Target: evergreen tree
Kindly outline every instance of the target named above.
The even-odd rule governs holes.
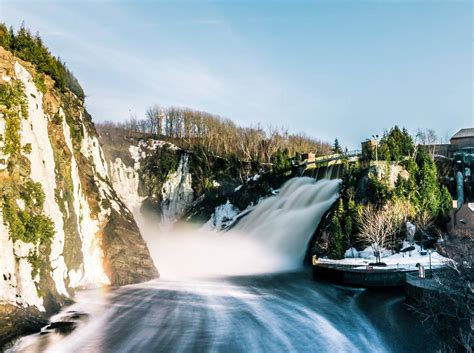
[[[342,198],[339,198],[338,203],[332,218],[330,230],[332,238],[331,241],[331,257],[335,259],[339,259],[344,257],[345,247],[346,244],[342,224],[341,224],[344,218],[345,211],[344,210],[344,204]]]
[[[446,186],[443,185],[441,188],[440,200],[439,217],[442,223],[446,223],[448,221],[449,217],[449,213],[452,208],[452,198],[450,193]]]
[[[435,163],[424,150],[420,150],[417,157],[419,168],[417,179],[417,183],[420,205],[421,207],[420,211],[428,211],[430,215],[434,217],[438,216],[441,204],[441,192],[437,177],[437,171]]]
[[[0,45],[6,49],[11,51],[20,59],[30,62],[35,65],[38,71],[50,76],[54,81],[57,88],[64,92],[68,89],[81,99],[85,97],[83,90],[79,83],[72,73],[67,69],[65,65],[60,59],[53,56],[43,42],[39,34],[33,35],[30,32],[23,24],[15,35],[12,28],[8,31],[5,25],[0,23]]]
[[[288,149],[280,150],[280,149],[275,153],[273,154],[271,158],[272,166],[272,171],[277,174],[286,172],[287,171],[291,169],[291,163]]]
[[[344,257],[345,248],[344,245],[344,237],[341,225],[339,220],[337,217],[333,217],[332,222],[331,228],[332,240],[332,246],[331,257],[334,259],[340,259]]]
[[[336,138],[334,142],[333,147],[332,149],[333,153],[337,154],[341,154],[343,152],[342,149],[342,148],[337,138]]]
[[[379,155],[381,159],[388,161],[393,161],[398,162],[412,155],[414,150],[414,143],[412,138],[406,129],[404,127],[401,131],[398,126],[394,126],[390,131],[386,131],[383,136],[379,144]]]
[[[7,50],[9,50],[10,49],[11,41],[10,33],[6,26],[4,24],[0,23],[0,46]]]

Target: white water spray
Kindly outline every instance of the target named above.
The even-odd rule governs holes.
[[[167,232],[159,231],[155,225],[146,225],[142,224],[141,228],[156,264],[163,277],[174,278],[212,276],[241,275],[287,271],[301,267],[309,241],[325,212],[337,198],[339,180],[322,180],[317,182],[311,178],[303,177],[291,179],[283,186],[278,194],[261,201],[253,211],[242,219],[228,232],[219,232],[205,228],[195,229],[179,227]]]

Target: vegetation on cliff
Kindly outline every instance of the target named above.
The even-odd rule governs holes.
[[[21,131],[22,119],[28,119],[28,106],[22,83],[16,79],[11,81],[0,84],[0,113],[5,121],[4,135],[0,136],[1,152],[8,159],[7,172],[0,172],[2,181],[0,192],[3,221],[8,227],[9,237],[13,242],[20,241],[35,244],[35,248],[30,253],[27,258],[32,267],[32,278],[36,277],[40,269],[41,261],[37,251],[39,247],[48,247],[54,235],[54,223],[43,211],[45,196],[41,184],[33,181],[30,177],[30,164],[26,155],[30,153],[32,148],[30,144],[21,145]]]
[[[24,87],[20,81],[14,81],[10,84],[6,83],[0,84],[0,112],[3,116],[5,120],[5,125],[4,136],[0,135],[0,142],[3,143],[2,151],[4,155],[9,155],[8,170],[12,172],[22,151],[20,138],[21,122],[21,118],[26,119],[28,116],[28,107],[26,98],[24,92]]]
[[[395,251],[399,250],[406,235],[405,223],[409,221],[417,225],[419,241],[427,242],[427,232],[438,233],[445,225],[451,205],[451,194],[439,181],[435,162],[425,146],[416,146],[412,138],[405,129],[395,127],[384,135],[378,148],[384,159],[383,161],[367,161],[369,168],[362,168],[360,164],[347,164],[341,186],[340,197],[337,203],[321,223],[319,229],[319,233],[313,247],[313,253],[330,256],[334,258],[342,258],[346,249],[353,247],[361,248],[368,245],[373,245],[374,228],[367,224],[368,220],[378,221],[373,216],[384,217],[383,224],[391,226],[378,229],[385,234],[383,242],[379,247],[387,247]],[[366,234],[366,229],[371,229],[370,234]]]
[[[15,34],[13,28],[8,29],[3,23],[0,23],[0,46],[7,50],[11,51],[14,55],[23,60],[30,62],[36,66],[38,73],[34,78],[35,83],[41,92],[44,93],[46,88],[43,74],[50,76],[54,81],[56,86],[61,92],[65,92],[67,88],[83,101],[85,96],[84,92],[78,81],[60,58],[53,56],[43,42],[39,34],[33,35],[23,24]]]

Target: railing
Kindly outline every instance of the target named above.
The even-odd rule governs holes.
[[[361,150],[355,150],[340,154],[334,154],[317,157],[316,157],[314,161],[309,161],[305,163],[308,165],[313,164],[317,164],[331,161],[347,159],[347,158],[356,157],[360,157],[361,155]]]

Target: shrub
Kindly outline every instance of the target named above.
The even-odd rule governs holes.
[[[28,262],[31,264],[32,268],[32,270],[31,275],[33,279],[38,275],[40,270],[41,264],[41,260],[36,251],[34,252],[30,252],[30,253],[27,258]]]
[[[288,149],[280,150],[280,149],[275,153],[273,154],[271,158],[272,166],[272,172],[275,174],[279,174],[284,173],[290,170],[291,168],[291,163]]]
[[[4,222],[9,228],[9,235],[13,242],[19,240],[26,242],[33,243],[49,243],[54,235],[54,223],[50,218],[43,214],[43,207],[45,198],[44,193],[40,184],[28,179],[24,186],[18,185],[12,186],[7,190],[3,190],[3,203],[2,203]],[[19,207],[17,200],[21,200],[25,203],[23,209]],[[16,190],[21,187],[20,191]]]
[[[32,150],[32,146],[31,143],[29,143],[25,144],[22,148],[23,152],[27,154],[30,154]]]
[[[8,165],[8,169],[11,173],[16,165],[16,161],[21,151],[21,140],[20,136],[21,122],[21,117],[26,118],[28,117],[28,107],[26,98],[24,92],[24,87],[20,81],[14,81],[10,84],[0,84],[0,111],[4,114],[6,121],[3,139],[4,140],[3,153],[10,155]]]
[[[46,93],[47,89],[46,83],[45,82],[45,78],[44,74],[40,73],[37,73],[33,79],[36,86],[38,90],[39,91],[44,94]]]

